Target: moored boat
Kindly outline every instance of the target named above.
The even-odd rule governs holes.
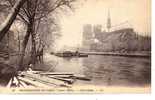
[[[55,56],[62,57],[88,57],[88,54],[86,54],[80,53],[76,51],[77,52],[66,51],[62,52],[54,53]]]
[[[78,57],[88,57],[88,54],[85,54],[79,53]]]

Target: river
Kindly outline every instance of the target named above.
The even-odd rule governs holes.
[[[70,58],[65,58],[57,57],[53,55],[47,54],[45,54],[44,59],[44,61],[47,66],[41,68],[47,71],[62,72],[66,72],[84,75],[91,79],[91,81],[79,81],[74,84],[78,84],[92,85],[107,86],[146,86],[151,84],[151,59],[149,58],[144,58],[128,57],[112,56],[94,55],[90,55],[87,57],[80,58],[76,57]]]

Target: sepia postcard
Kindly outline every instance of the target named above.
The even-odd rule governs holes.
[[[114,93],[151,94],[151,0],[0,0],[0,94],[42,94],[65,93],[69,94],[76,93],[84,94],[89,93],[93,94],[100,93]]]

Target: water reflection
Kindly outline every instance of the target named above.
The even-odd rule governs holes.
[[[50,61],[53,60],[54,60],[58,62],[57,66],[55,67],[53,71],[62,72],[70,72],[78,74],[83,74],[92,79],[90,82],[84,83],[83,84],[103,85],[105,86],[109,85],[116,86],[120,85],[123,86],[142,86],[147,85],[151,83],[151,62],[150,58],[133,58],[127,57],[109,56],[103,56],[89,55],[89,57],[83,58],[64,58],[53,56],[48,57],[47,59],[50,64]],[[50,57],[52,59],[50,60],[49,60]]]

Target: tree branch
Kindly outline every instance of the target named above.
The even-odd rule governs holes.
[[[1,41],[10,28],[16,17],[19,12],[20,8],[22,7],[26,0],[19,0],[14,6],[12,9],[12,11],[8,16],[6,20],[4,22],[0,27],[0,41]]]

